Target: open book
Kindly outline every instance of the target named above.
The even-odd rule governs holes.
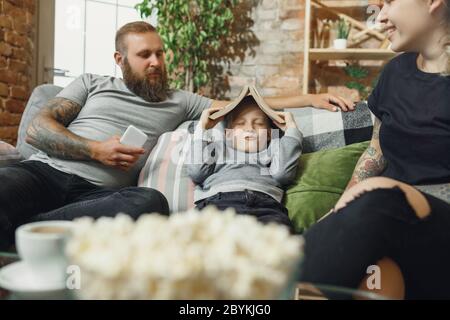
[[[286,121],[281,117],[267,104],[254,86],[250,85],[246,85],[241,92],[239,96],[228,105],[222,109],[216,112],[209,117],[211,120],[215,120],[219,118],[228,114],[238,106],[245,97],[250,96],[254,99],[256,103],[260,108],[269,118],[278,122],[282,124]]]

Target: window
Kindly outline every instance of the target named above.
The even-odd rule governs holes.
[[[113,56],[115,49],[115,34],[118,29],[125,24],[132,21],[142,20],[134,7],[140,0],[55,0],[55,42],[54,63],[55,69],[53,81],[55,85],[65,86],[78,76],[84,73],[89,73],[122,77],[121,70],[115,63]],[[156,26],[156,15],[146,20]]]

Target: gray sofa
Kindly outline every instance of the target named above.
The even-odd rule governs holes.
[[[339,148],[347,145],[369,140],[372,132],[372,117],[365,103],[360,103],[355,112],[341,113],[333,113],[323,110],[316,110],[311,108],[291,109],[301,130],[304,134],[304,153],[308,153]],[[145,166],[142,170],[138,185],[156,189],[162,192],[168,200],[172,212],[185,210],[190,204],[190,188],[191,181],[184,171],[179,175],[171,174],[178,170],[170,159],[159,158],[169,153],[166,152],[171,140],[161,138],[154,150],[150,155]],[[28,158],[38,150],[25,142],[26,132],[31,121],[48,100],[56,96],[63,88],[53,85],[42,85],[35,88],[28,102],[20,124],[18,135],[17,147],[3,148],[0,142],[0,166]],[[303,207],[290,208],[293,217],[306,215]],[[304,193],[290,193],[288,197],[303,197]],[[179,129],[183,127],[193,127],[190,120],[189,126],[184,123]],[[150,179],[150,176],[158,176],[165,175],[158,179]],[[2,155],[2,149],[6,151],[10,155]],[[158,184],[164,180],[164,186]],[[2,161],[2,157],[6,158],[6,161]],[[343,175],[342,171],[336,174]],[[171,135],[177,131],[166,134]],[[169,171],[165,165],[170,166]]]
[[[326,111],[321,113],[317,111],[313,111],[306,109],[292,109],[301,130],[305,135],[303,152],[308,153],[328,149],[332,149],[358,142],[369,140],[372,130],[373,120],[365,102],[360,102],[355,112],[343,113],[336,115],[336,120],[332,121],[342,122],[338,130],[334,124],[329,130],[321,128],[320,132],[316,132],[317,128],[312,128],[311,122],[316,126],[319,118],[323,116],[324,121],[330,121],[330,113]],[[31,96],[24,111],[18,132],[17,149],[23,159],[27,159],[38,150],[25,142],[26,132],[31,121],[48,100],[56,96],[63,88],[53,85],[46,84],[36,87],[33,91]],[[328,126],[325,122],[322,126]]]
[[[55,97],[63,88],[53,85],[41,85],[34,89],[25,109],[21,121],[18,132],[18,136],[16,148],[24,159],[28,159],[30,156],[38,151],[37,149],[25,142],[26,132],[29,126],[31,121],[45,104],[49,100]]]

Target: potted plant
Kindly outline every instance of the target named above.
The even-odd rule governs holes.
[[[168,61],[168,71],[172,78],[171,85],[176,88],[180,88],[193,92],[198,92],[199,88],[211,82],[211,75],[208,69],[211,57],[218,53],[221,45],[231,33],[230,26],[235,18],[233,10],[238,4],[238,0],[211,0],[207,1],[195,0],[188,1],[184,0],[141,0],[135,7],[143,18],[149,17],[156,10],[158,17],[158,29],[164,43]],[[229,63],[231,59],[224,57],[222,62]]]
[[[350,32],[351,26],[348,22],[341,18],[337,23],[337,39],[334,40],[334,48],[337,49],[346,49],[347,47],[347,40]]]
[[[368,97],[376,86],[379,78],[379,76],[375,77],[372,81],[369,81],[369,70],[358,65],[349,64],[343,69],[347,75],[351,80],[345,83],[346,87],[350,89],[354,89],[358,91],[361,101],[367,102]]]

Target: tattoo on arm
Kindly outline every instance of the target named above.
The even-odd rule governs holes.
[[[374,127],[373,126],[372,140],[375,140],[379,141],[379,136],[381,125],[381,121],[377,118],[375,118]]]
[[[379,138],[379,134],[381,125],[381,121],[378,119],[376,119],[374,125],[373,131],[372,138],[370,145],[360,158],[356,166],[350,183],[353,185],[362,181],[368,178],[376,176],[380,174],[385,168],[387,164],[386,160],[383,155],[380,145]]]
[[[69,100],[61,98],[56,98],[51,100],[35,118],[31,123],[27,131],[27,143],[28,143],[54,157],[65,159],[82,160],[89,160],[91,156],[89,145],[89,141],[74,134],[66,128],[77,116],[81,109],[81,106]]]

